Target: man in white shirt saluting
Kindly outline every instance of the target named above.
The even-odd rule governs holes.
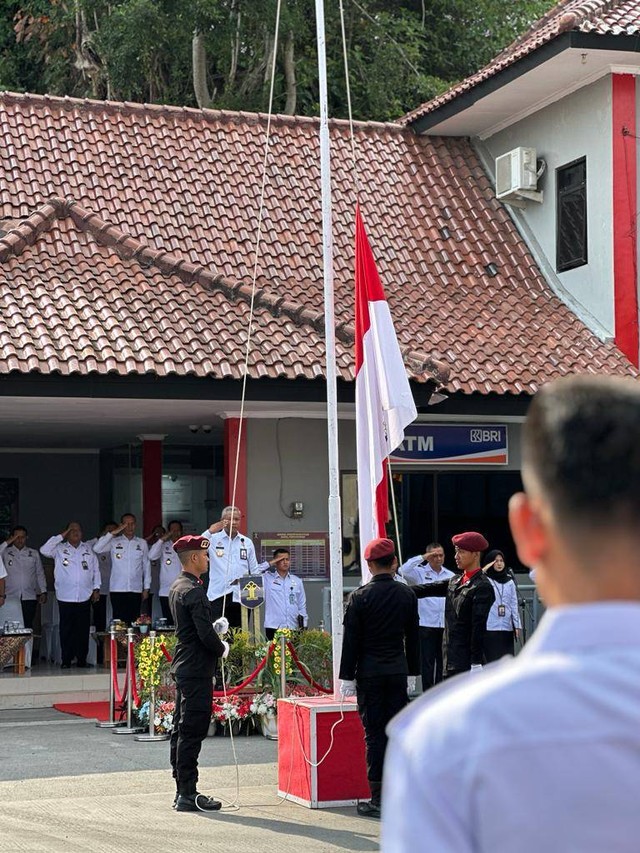
[[[417,702],[391,722],[384,779],[382,849],[386,853],[427,850],[443,853],[563,853],[567,851],[631,853],[639,848],[640,820],[635,782],[640,778],[638,723],[640,716],[640,389],[637,379],[574,376],[544,386],[531,403],[522,434],[522,474],[525,492],[512,496],[509,506],[510,525],[521,562],[535,569],[539,590],[548,608],[536,631],[519,656],[457,678]],[[505,808],[505,790],[518,790]],[[601,559],[603,541],[607,541],[607,560]]]
[[[167,524],[168,531],[149,548],[149,558],[151,562],[160,561],[158,594],[163,616],[170,624],[173,620],[169,605],[169,589],[182,570],[182,566],[178,555],[174,549],[174,543],[183,536],[183,524],[178,520],[172,520]]]
[[[222,511],[220,520],[212,525],[201,534],[209,541],[209,575],[207,596],[211,604],[213,619],[217,619],[223,615],[227,618],[231,627],[240,627],[241,620],[240,590],[237,580],[244,575],[256,573],[258,565],[253,543],[249,537],[239,532],[238,528],[243,515],[237,507],[227,506]]]
[[[306,608],[306,596],[302,580],[290,572],[290,551],[286,548],[276,548],[273,553],[273,559],[259,566],[259,571],[263,571],[265,604],[265,614],[264,621],[265,633],[268,639],[273,639],[276,630],[280,628],[287,628],[291,629],[306,628],[308,624],[308,616]]]
[[[108,532],[99,539],[93,547],[96,554],[109,553],[111,559],[110,595],[114,619],[118,618],[129,624],[133,623],[141,613],[142,601],[148,600],[151,583],[151,573],[148,546],[145,540],[135,535],[136,525],[136,517],[130,513],[126,513],[121,516],[121,524],[112,532]]]
[[[426,690],[442,681],[443,673],[443,646],[445,607],[445,598],[426,598],[418,600],[419,622],[422,690]],[[445,554],[443,546],[435,542],[427,545],[425,553],[411,558],[400,567],[399,574],[411,584],[431,583],[452,578],[455,574],[443,566]]]
[[[27,547],[28,532],[24,526],[15,526],[6,542],[0,544],[0,556],[3,560],[7,575],[5,582],[6,601],[13,604],[13,612],[21,613],[24,627],[32,629],[38,603],[45,604],[47,599],[47,585],[40,555],[36,549]]]
[[[99,600],[101,580],[97,557],[89,545],[82,541],[82,529],[78,522],[71,522],[62,533],[52,536],[40,549],[41,555],[54,559],[54,582],[60,617],[60,638],[62,662],[61,668],[68,669],[75,657],[79,668],[86,667],[89,639],[90,613],[91,601]]]

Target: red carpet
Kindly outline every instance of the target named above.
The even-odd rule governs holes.
[[[54,704],[53,708],[61,712],[86,718],[96,719],[98,721],[108,721],[109,717],[109,702],[103,702],[65,703]]]

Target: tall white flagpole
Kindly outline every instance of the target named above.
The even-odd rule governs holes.
[[[330,156],[324,15],[324,0],[315,0],[319,82],[321,179],[322,199],[324,301],[325,327],[329,486],[328,512],[329,522],[331,603],[334,698],[338,698],[338,678],[343,632],[343,601],[341,509],[339,479],[338,434],[334,299]]]

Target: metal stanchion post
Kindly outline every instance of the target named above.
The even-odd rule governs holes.
[[[133,644],[133,630],[130,626],[127,631],[127,670],[128,674],[127,693],[127,722],[125,727],[114,729],[112,733],[122,735],[136,734],[143,731],[142,727],[132,725],[132,720],[133,702],[132,698],[133,694],[133,681],[135,678],[135,667],[131,665],[131,655]]]
[[[109,670],[110,677],[109,692],[109,722],[97,722],[96,726],[102,728],[111,728],[122,727],[126,724],[123,721],[115,722],[115,692],[113,670],[115,664],[115,676],[117,679],[117,651],[116,654],[116,661],[111,663]],[[110,627],[110,656],[115,646],[115,629],[112,624]]]
[[[280,677],[281,683],[281,698],[286,698],[286,637],[282,634],[280,637],[281,671]]]
[[[164,741],[169,740],[170,734],[156,734],[154,722],[155,716],[155,686],[152,678],[150,691],[149,710],[149,733],[136,735],[134,739],[137,741]],[[153,629],[150,633],[150,650],[152,661],[154,654],[156,633]]]

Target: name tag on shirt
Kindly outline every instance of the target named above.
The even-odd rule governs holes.
[[[246,561],[247,559],[247,549],[245,548],[241,548],[240,551],[240,559]]]
[[[499,605],[498,606],[498,616],[503,618],[506,614],[506,609],[505,605],[501,604]]]

